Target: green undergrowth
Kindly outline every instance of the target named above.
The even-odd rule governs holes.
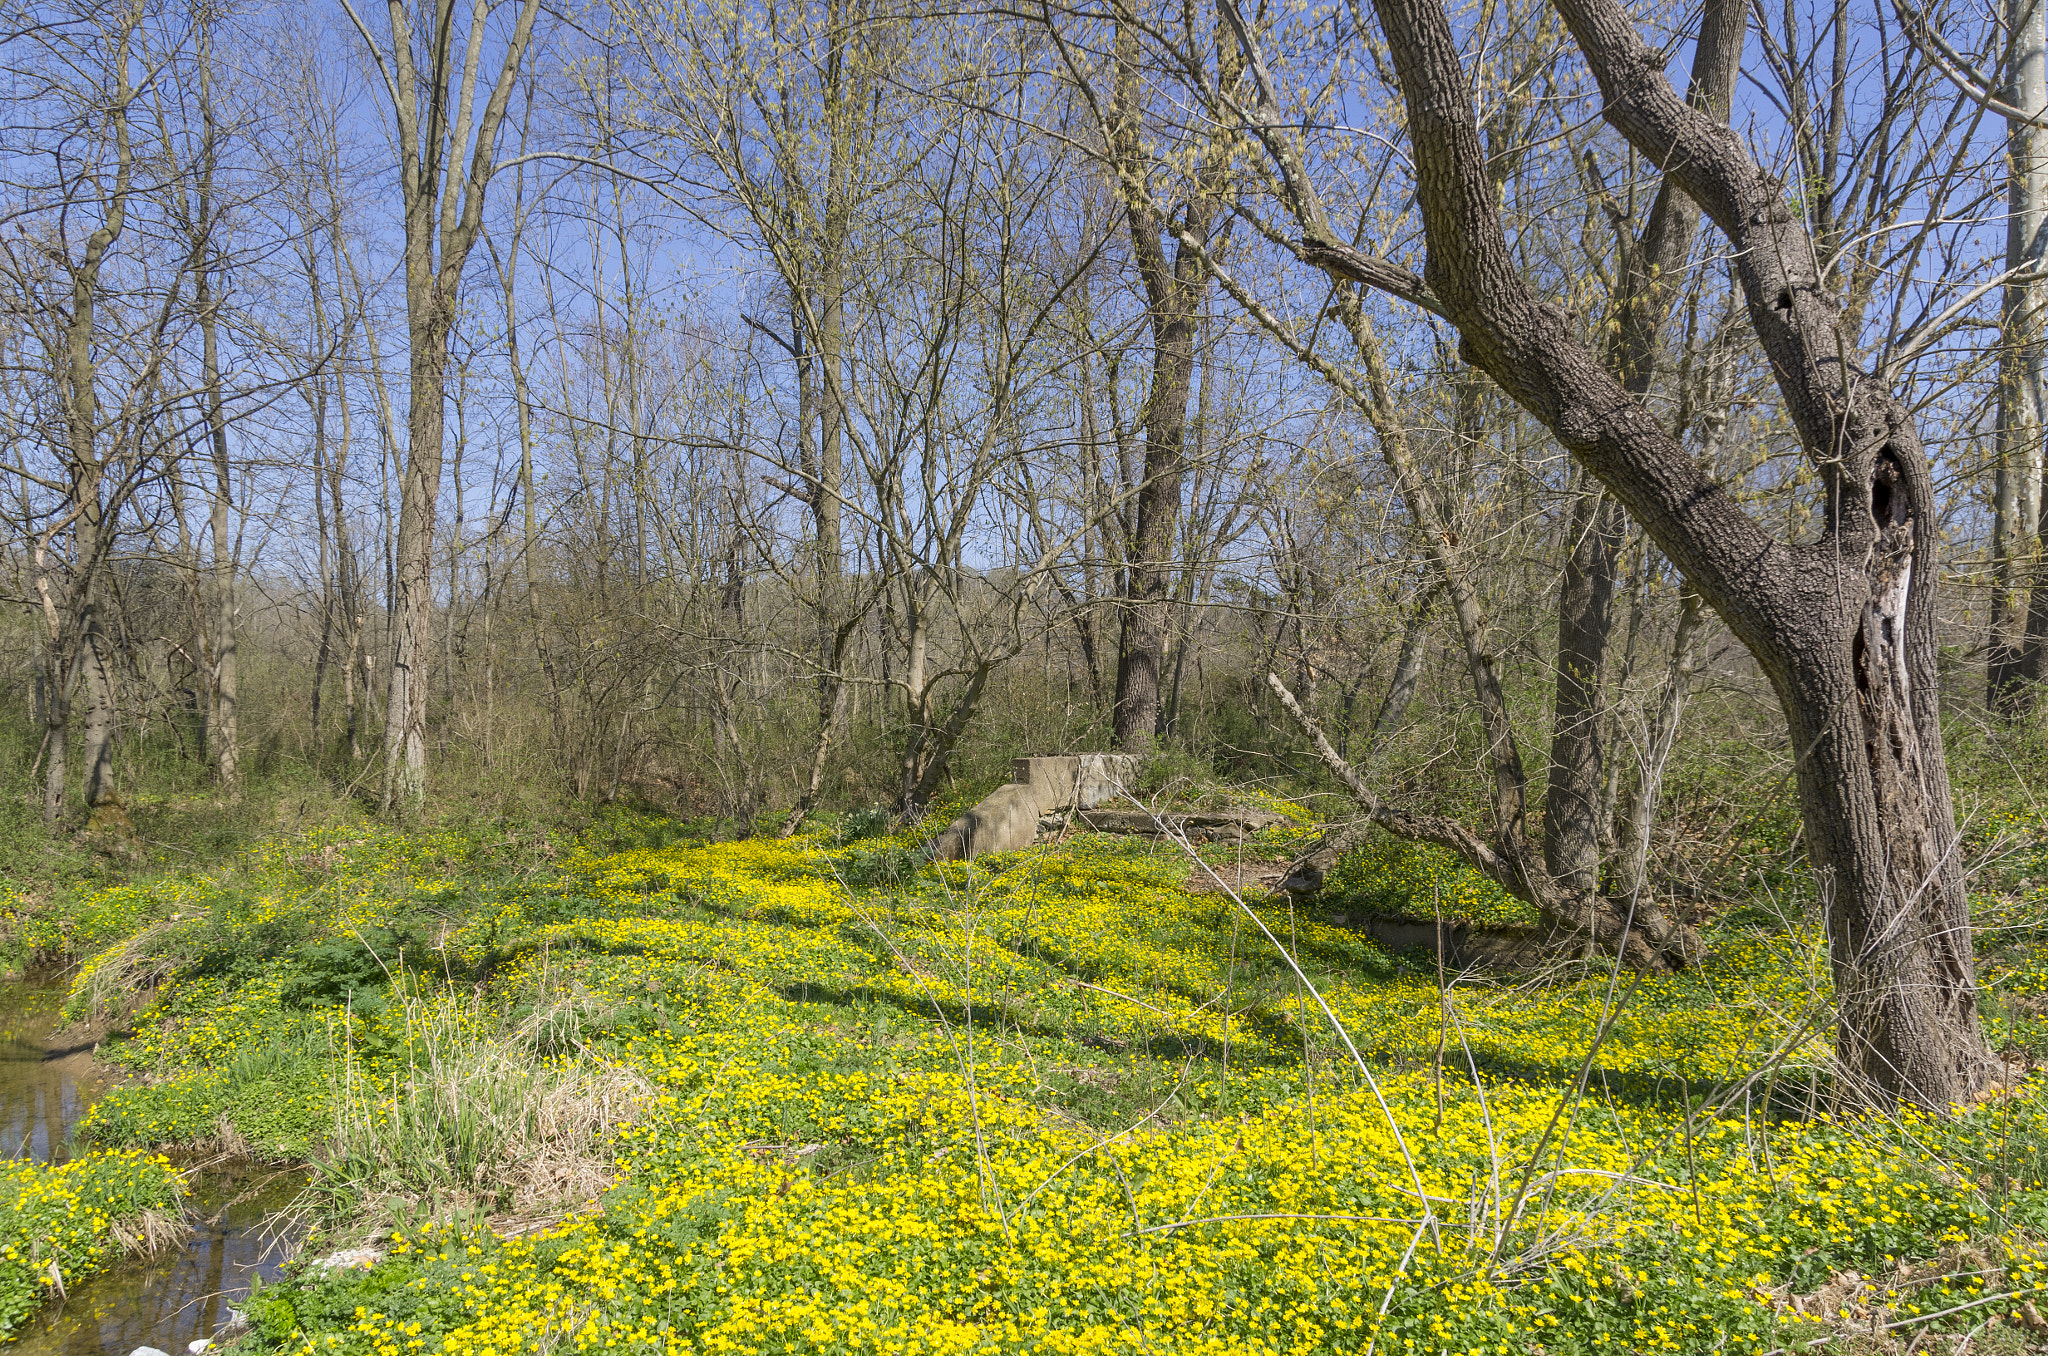
[[[1346,855],[1328,875],[1319,901],[1332,912],[1424,921],[1439,919],[1488,927],[1527,927],[1538,922],[1534,909],[1460,861],[1447,849],[1433,844],[1405,841],[1376,830],[1357,848]]]
[[[923,835],[870,815],[823,816],[795,840],[716,841],[716,827],[612,813],[567,846],[484,832],[341,828],[257,853],[232,877],[172,876],[135,888],[132,931],[81,964],[69,1002],[79,1016],[149,982],[156,996],[102,1052],[134,1077],[95,1108],[83,1133],[101,1148],[202,1142],[312,1163],[317,1210],[332,1241],[378,1237],[389,1255],[367,1271],[306,1271],[256,1295],[257,1344],[312,1351],[1276,1351],[1762,1351],[1835,1332],[1840,1313],[1959,1332],[2034,1292],[2048,1216],[2048,1093],[2035,1083],[1946,1121],[1826,1119],[1828,967],[1811,922],[1718,932],[1713,959],[1693,972],[1626,983],[1594,965],[1518,985],[1473,974],[1452,982],[1318,913],[1187,889],[1193,863],[1165,844],[1091,834],[970,865],[927,861]],[[1443,860],[1381,851],[1356,865],[1349,889],[1432,906],[1468,887]],[[1457,896],[1468,918],[1499,919],[1495,901]]]

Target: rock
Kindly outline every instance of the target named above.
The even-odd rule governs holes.
[[[1038,832],[1039,804],[1032,785],[1014,782],[1002,786],[941,831],[934,843],[934,857],[942,859],[967,860],[983,855],[1017,850],[1033,842]]]
[[[332,1270],[360,1268],[367,1269],[377,1264],[384,1256],[383,1251],[372,1247],[357,1247],[342,1250],[314,1260],[307,1264],[309,1269]]]
[[[189,1356],[201,1356],[215,1346],[214,1339],[200,1338],[189,1343],[187,1349]]]
[[[157,1348],[144,1345],[131,1351],[130,1356],[169,1356],[169,1354]]]

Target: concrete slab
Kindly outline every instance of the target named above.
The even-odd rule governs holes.
[[[985,854],[1017,850],[1033,842],[1038,832],[1039,806],[1034,786],[1015,782],[1003,785],[950,824],[935,840],[934,855],[938,859],[968,860]]]
[[[1013,761],[1013,783],[1031,785],[1038,796],[1041,814],[1070,808],[1091,809],[1135,786],[1140,761],[1135,754],[1086,753],[1082,754],[1020,758]]]
[[[1156,817],[1145,811],[1100,810],[1079,812],[1075,817],[1076,826],[1102,832],[1158,836],[1163,822],[1166,829],[1195,841],[1235,840],[1250,836],[1262,830],[1282,826],[1291,821],[1277,812],[1246,808],[1189,812],[1165,812]]]

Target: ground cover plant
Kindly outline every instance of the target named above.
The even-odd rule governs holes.
[[[184,1234],[179,1212],[184,1192],[182,1179],[163,1156],[131,1150],[89,1153],[55,1166],[16,1159],[0,1165],[0,1338],[12,1333],[52,1293],[64,1293],[122,1256],[150,1250]]]
[[[1082,834],[974,865],[925,863],[916,836],[823,821],[807,837],[719,842],[660,819],[604,819],[552,861],[473,835],[356,828],[268,853],[218,898],[197,878],[152,887],[134,933],[81,965],[71,1002],[82,1013],[137,974],[157,977],[156,997],[105,1055],[139,1077],[98,1104],[83,1134],[106,1149],[197,1141],[312,1162],[327,1241],[373,1239],[386,1255],[369,1270],[309,1270],[254,1297],[255,1345],[353,1353],[607,1349],[734,1351],[1771,1351],[1843,1332],[1970,1331],[2023,1309],[2043,1279],[2045,1088],[2028,1079],[1950,1120],[1830,1120],[1823,1085],[1830,1003],[1823,941],[1790,905],[1777,924],[1726,930],[1697,970],[1635,981],[1594,965],[1527,980],[1451,975],[1286,904],[1234,899],[1170,845]],[[2021,881],[2021,850],[1981,907],[2003,921],[1992,992],[2048,987]],[[1426,862],[1410,893],[1445,893]]]

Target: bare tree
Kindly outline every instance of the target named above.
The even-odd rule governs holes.
[[[1700,205],[1729,239],[1749,316],[1826,499],[1823,537],[1813,545],[1789,545],[1769,537],[1571,334],[1560,311],[1540,301],[1511,266],[1449,21],[1434,0],[1378,0],[1376,7],[1404,96],[1429,259],[1422,283],[1460,333],[1469,357],[1546,425],[1617,496],[1753,654],[1773,683],[1792,729],[1808,849],[1825,891],[1839,1015],[1837,1052],[1855,1096],[1944,1109],[1981,1088],[1993,1064],[1978,1023],[1969,924],[1939,722],[1933,600],[1938,581],[1933,484],[1911,415],[1893,392],[1899,374],[1848,370],[1859,336],[1845,330],[1815,261],[1825,257],[1776,178],[1758,166],[1726,124],[1679,98],[1631,20],[1612,0],[1558,0],[1557,7],[1601,87],[1606,120]]]
[[[1210,279],[1202,256],[1223,210],[1230,166],[1230,138],[1218,133],[1193,149],[1196,164],[1178,201],[1162,203],[1144,144],[1145,105],[1140,16],[1132,3],[1113,6],[1107,98],[1095,90],[1081,58],[1069,44],[1061,47],[1069,73],[1095,108],[1105,164],[1117,187],[1140,280],[1152,346],[1150,380],[1143,406],[1143,460],[1126,554],[1114,706],[1114,732],[1118,746],[1141,752],[1151,747],[1162,719],[1161,684],[1172,614],[1172,591],[1200,310]],[[1234,71],[1218,77],[1234,82]]]
[[[52,141],[21,147],[13,163],[25,175],[46,162],[48,175],[17,186],[39,211],[3,244],[9,307],[39,348],[41,419],[15,433],[11,471],[22,484],[30,577],[48,656],[48,678],[42,693],[45,822],[59,819],[66,795],[74,690],[85,689],[83,799],[96,808],[113,797],[113,752],[118,729],[114,645],[107,622],[106,573],[121,507],[144,480],[164,403],[164,371],[184,275],[178,267],[153,287],[135,273],[129,289],[116,271],[116,253],[129,239],[154,173],[136,123],[141,96],[169,58],[146,29],[146,9],[138,3],[37,28],[34,54],[16,70],[26,90],[48,112]],[[46,447],[53,454],[47,474],[29,464]]]
[[[431,646],[433,538],[442,480],[449,343],[467,259],[481,231],[487,189],[501,166],[496,146],[540,8],[539,0],[520,0],[509,32],[500,38],[496,75],[478,109],[493,0],[472,0],[465,25],[457,25],[457,0],[434,0],[416,14],[409,0],[388,0],[388,44],[380,44],[350,3],[343,4],[372,57],[395,120],[403,214],[406,317],[410,350],[408,440],[400,493],[392,600],[394,623],[384,742],[384,809],[415,806],[425,795],[425,726]]]

